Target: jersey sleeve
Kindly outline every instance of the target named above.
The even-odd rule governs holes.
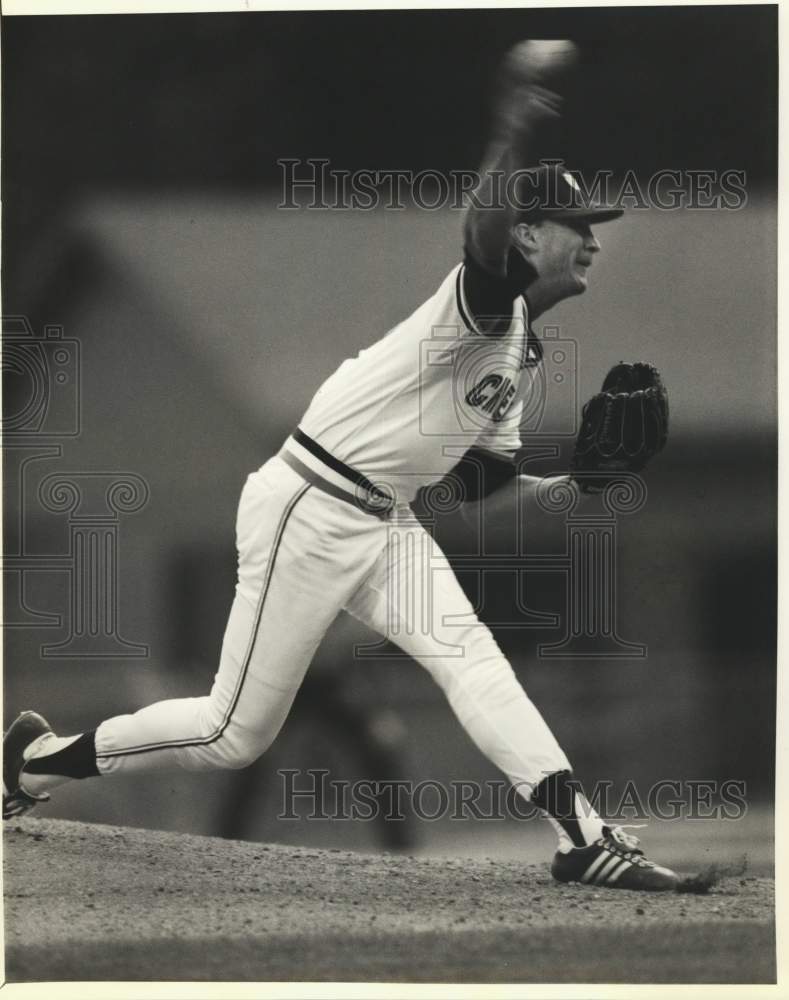
[[[522,399],[517,399],[507,412],[505,417],[500,423],[493,423],[481,433],[474,446],[478,450],[483,450],[502,460],[514,463],[517,453],[522,447],[520,425],[523,413],[524,404]]]

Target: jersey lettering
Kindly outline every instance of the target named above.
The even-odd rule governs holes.
[[[470,390],[466,397],[466,402],[473,407],[484,406],[488,401],[497,397],[497,390],[504,380],[503,376],[497,373],[491,373],[486,376]],[[487,389],[492,389],[495,391],[487,394]]]
[[[512,404],[516,391],[516,387],[510,379],[497,373],[489,373],[469,391],[466,397],[466,402],[473,407],[480,407],[484,412],[491,413],[491,419],[495,422],[500,422]],[[487,392],[490,388],[493,392]]]
[[[522,298],[512,303],[512,320],[507,330],[491,338],[472,328],[463,304],[462,264],[455,266],[432,296],[388,333],[342,364],[316,393],[299,427],[334,457],[355,469],[374,482],[383,481],[408,503],[422,486],[439,479],[456,464],[459,451],[481,443],[490,450],[514,454],[520,446],[520,416],[531,381],[523,368],[540,363],[540,343],[530,330],[527,304]]]
[[[501,421],[506,414],[512,404],[516,391],[516,386],[510,382],[499,403],[498,407],[492,415],[492,420],[497,423]]]

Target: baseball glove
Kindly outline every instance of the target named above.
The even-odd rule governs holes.
[[[620,363],[611,368],[605,379],[601,391],[587,402],[582,411],[582,424],[576,443],[571,466],[572,476],[582,491],[588,493],[600,492],[623,472],[640,472],[650,458],[665,447],[668,431],[668,396],[658,371],[648,363]]]

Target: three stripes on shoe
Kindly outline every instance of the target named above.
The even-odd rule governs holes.
[[[616,854],[612,855],[608,849],[601,848],[600,853],[584,872],[580,879],[581,883],[589,883],[599,885],[615,883],[624,871],[634,866],[632,862]]]

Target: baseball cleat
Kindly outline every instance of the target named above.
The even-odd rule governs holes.
[[[24,815],[40,802],[49,800],[49,794],[34,795],[24,790],[20,784],[23,769],[34,743],[51,734],[52,729],[43,717],[32,711],[24,711],[15,720],[5,734],[3,742],[3,820]]]
[[[644,857],[637,837],[624,831],[622,827],[604,827],[604,835],[592,845],[582,848],[575,848],[565,853],[557,852],[550,870],[555,880],[562,882],[578,882],[599,886],[635,890],[658,891],[674,891],[679,883],[679,876],[669,869],[649,861]]]

